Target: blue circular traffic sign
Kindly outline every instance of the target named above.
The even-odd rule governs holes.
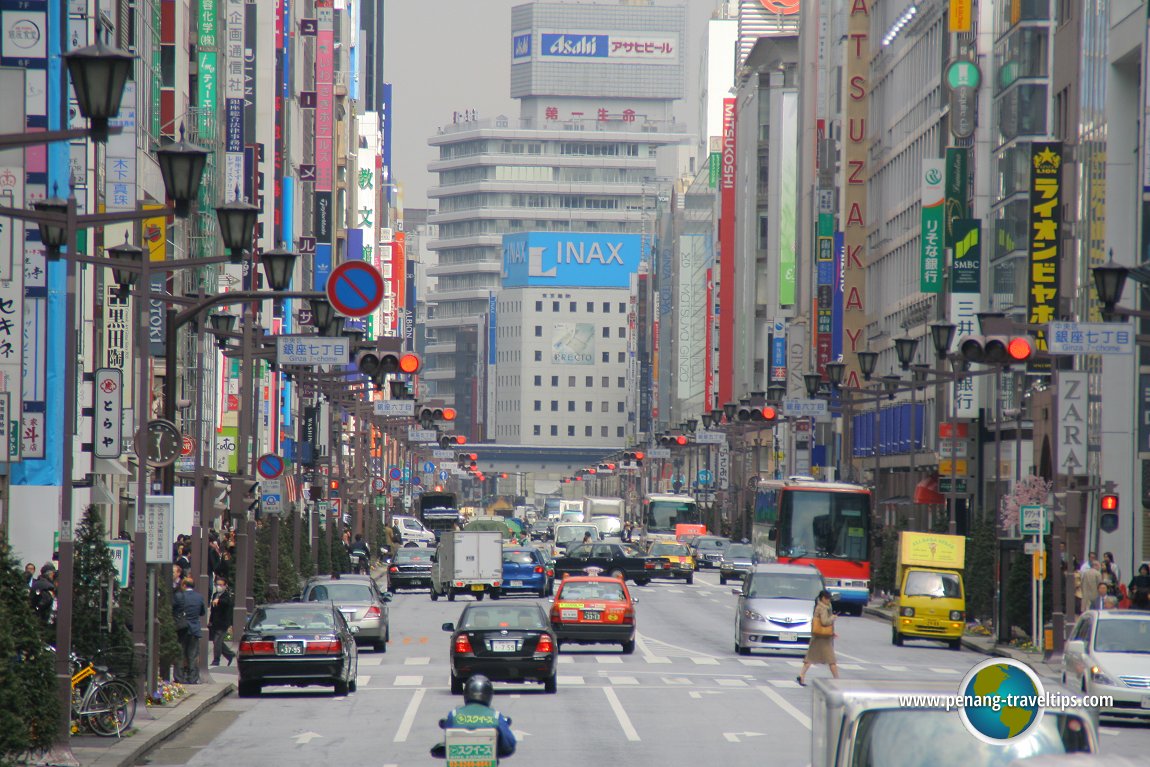
[[[431,461],[423,463],[423,471],[427,473],[435,472],[435,464]]]
[[[393,480],[400,480],[402,476],[402,473],[398,467],[392,467],[389,471],[389,477]]]
[[[332,271],[326,285],[327,298],[334,309],[341,314],[353,318],[363,317],[373,312],[381,303],[384,296],[384,280],[378,269],[368,262],[352,260],[341,264]]]
[[[283,474],[285,466],[282,458],[275,454],[268,453],[261,456],[257,462],[257,471],[262,478],[267,479],[275,479],[279,477]]]
[[[410,484],[417,486],[421,485],[421,479],[418,475],[410,477]]]

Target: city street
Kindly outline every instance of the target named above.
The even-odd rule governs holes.
[[[734,656],[732,631],[735,596],[706,571],[690,586],[676,582],[637,587],[640,636],[634,655],[624,657],[615,647],[577,646],[562,652],[558,695],[545,695],[540,685],[496,685],[495,707],[511,718],[520,741],[518,753],[508,763],[584,766],[592,753],[595,763],[666,764],[687,758],[731,765],[763,764],[767,752],[773,765],[807,765],[810,761],[810,692],[795,683],[800,658]],[[327,689],[274,688],[257,701],[229,697],[141,764],[159,765],[274,764],[345,764],[405,767],[432,763],[426,750],[441,738],[436,722],[462,700],[448,692],[447,639],[439,625],[457,617],[463,603],[431,602],[425,591],[398,594],[392,605],[392,642],[386,655],[361,650],[358,693],[334,700]],[[956,685],[967,670],[985,656],[917,642],[898,649],[890,645],[888,626],[874,618],[842,618],[838,622],[838,655],[843,676],[913,679],[953,678]],[[1132,757],[1150,749],[1150,728],[1104,724],[1103,748]],[[215,670],[219,677],[235,674],[235,668]],[[816,666],[809,678],[830,673]]]

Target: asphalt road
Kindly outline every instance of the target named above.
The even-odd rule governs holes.
[[[795,683],[801,657],[735,656],[733,644],[734,595],[710,572],[703,572],[690,587],[678,581],[635,588],[640,638],[633,656],[622,656],[618,647],[575,646],[561,653],[558,695],[544,695],[540,685],[496,685],[495,706],[511,718],[520,741],[518,753],[504,763],[576,767],[594,764],[664,765],[685,762],[742,765],[804,766],[810,764],[810,691]],[[229,697],[140,764],[217,766],[223,764],[407,767],[440,763],[428,756],[428,748],[442,738],[436,722],[462,700],[448,692],[448,636],[439,629],[443,622],[457,620],[462,603],[431,602],[426,591],[400,593],[392,604],[392,641],[385,655],[361,649],[358,693],[335,699],[327,688],[273,688],[256,701]],[[902,649],[891,646],[888,625],[873,618],[841,618],[836,645],[841,675],[868,678],[953,679],[956,687],[964,674],[985,656],[928,642],[909,642]],[[1150,727],[1105,724],[1102,737],[1104,751],[1140,758],[1150,750]],[[808,678],[830,673],[825,667],[815,667]],[[212,670],[222,676],[235,674],[235,668]]]

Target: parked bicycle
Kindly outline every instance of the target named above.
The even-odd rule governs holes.
[[[137,707],[137,697],[133,686],[126,681],[115,677],[107,668],[71,654],[72,678],[71,716],[74,725],[87,729],[100,736],[109,737],[120,736],[131,727]]]

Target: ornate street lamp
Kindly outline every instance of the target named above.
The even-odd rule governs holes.
[[[858,365],[865,381],[870,381],[872,377],[877,364],[878,353],[870,350],[857,351]]]
[[[704,430],[709,430],[713,422],[712,414],[708,412],[704,412],[701,416],[701,420]]]
[[[785,394],[786,388],[785,386],[777,384],[773,384],[768,386],[767,394],[766,398],[768,403],[776,404],[780,402]]]
[[[282,248],[278,248],[264,252],[260,256],[260,262],[263,266],[265,275],[271,289],[278,292],[287,290],[290,285],[293,270],[298,254]]]
[[[723,410],[724,414],[728,422],[733,422],[733,420],[738,411],[738,404],[733,402],[724,403]]]
[[[930,329],[932,341],[937,357],[941,360],[948,354],[955,334],[956,327],[953,323],[947,322],[935,322],[930,325]]]
[[[717,426],[721,425],[724,417],[724,411],[720,408],[713,408],[710,412],[711,420],[714,425]]]
[[[112,266],[113,276],[118,286],[121,295],[126,295],[132,286],[137,282],[138,270],[144,260],[144,251],[139,247],[126,242],[106,250],[108,255],[114,262],[120,262]]]
[[[925,388],[925,383],[930,372],[930,365],[923,363],[919,363],[911,365],[913,380],[919,389]]]
[[[221,238],[233,264],[241,263],[244,252],[252,246],[255,228],[260,210],[257,206],[238,199],[216,207],[216,211]]]
[[[101,143],[107,141],[109,120],[118,115],[126,82],[131,74],[135,57],[125,51],[107,46],[100,42],[96,44],[73,50],[63,55],[70,76],[72,80],[80,114],[89,120],[91,137]]]
[[[699,422],[698,419],[691,418],[686,421],[686,426],[688,431],[692,433],[696,431]]]
[[[1112,315],[1116,306],[1121,300],[1125,282],[1129,271],[1128,267],[1115,263],[1112,258],[1105,264],[1092,269],[1094,282],[1099,299],[1103,305],[1102,313],[1105,315],[1104,319]]]
[[[820,384],[821,384],[821,376],[817,373],[808,373],[803,375],[804,383],[808,398],[813,398],[817,396]]]
[[[837,361],[828,363],[824,366],[828,379],[833,387],[840,387],[844,379],[846,365],[842,362]]]
[[[68,207],[68,201],[57,196],[37,201],[33,204],[35,209],[39,212],[52,214],[58,217],[59,223],[42,221],[38,225],[41,240],[47,251],[47,260],[54,261],[59,258],[61,249],[69,245],[67,241],[69,234],[65,223]]]
[[[156,152],[167,197],[174,202],[174,215],[183,218],[189,214],[191,202],[197,197],[209,152],[205,149],[182,140],[179,142],[162,145]]]
[[[915,338],[906,337],[895,339],[896,354],[902,370],[908,370],[910,365],[914,359],[919,341]]]
[[[326,298],[314,298],[308,300],[311,313],[313,326],[322,334],[324,333],[330,324],[335,313],[334,309]]]
[[[227,348],[228,336],[233,330],[238,319],[236,315],[222,312],[217,312],[209,315],[208,320],[213,331],[218,334],[216,340],[217,348],[222,349]]]
[[[889,374],[881,377],[883,387],[886,392],[889,399],[893,399],[901,381],[901,377],[895,374]]]

